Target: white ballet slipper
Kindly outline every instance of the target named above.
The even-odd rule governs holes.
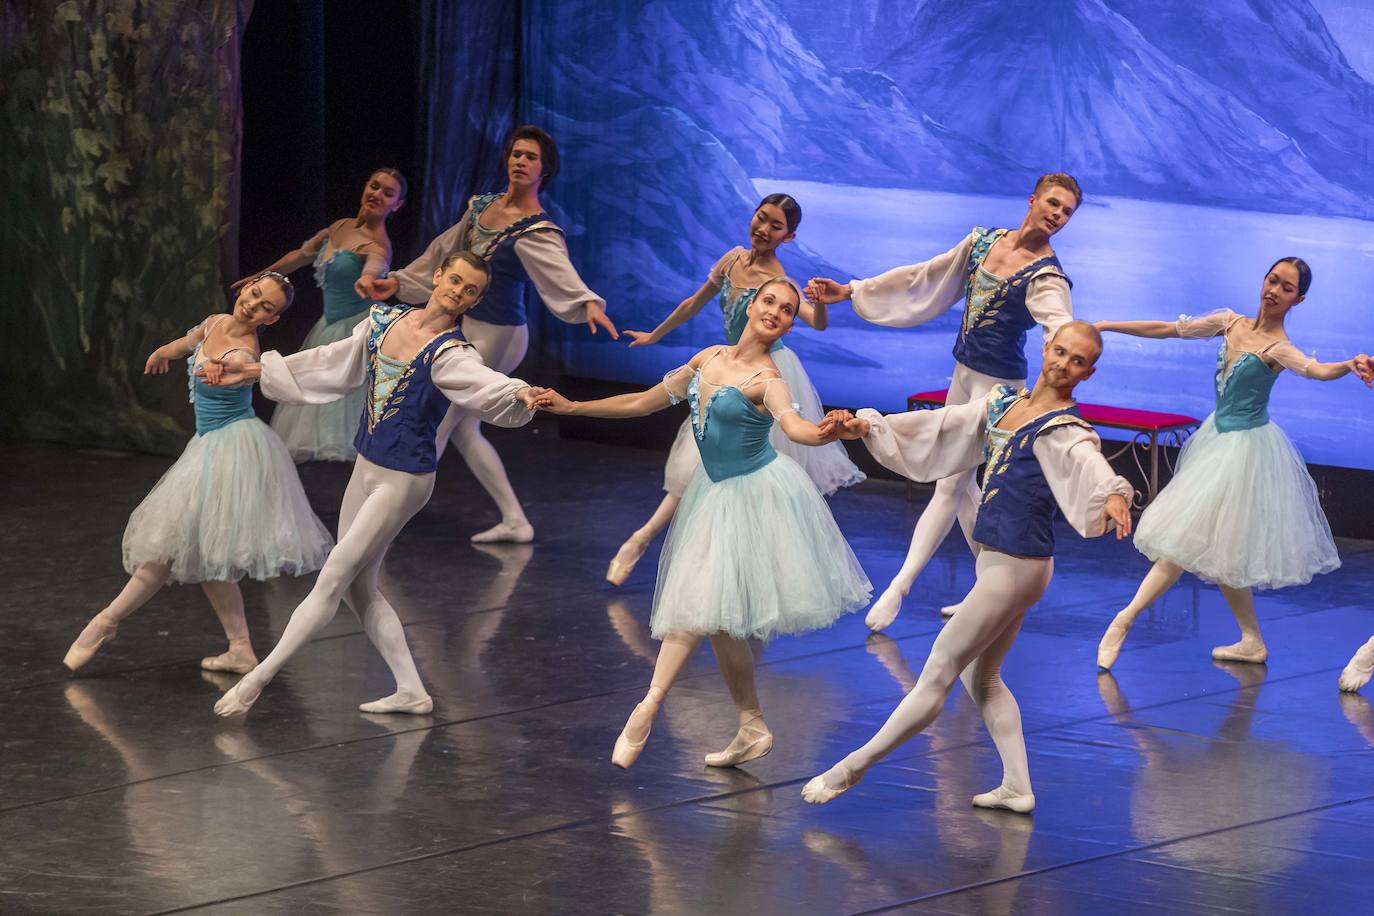
[[[247,678],[243,678],[228,690],[216,703],[214,709],[216,715],[222,717],[231,717],[245,715],[260,696],[262,688],[252,689],[251,685],[245,689]]]
[[[879,632],[885,629],[893,623],[900,612],[905,595],[889,586],[872,606],[865,617],[865,624],[872,632]]]
[[[470,537],[470,541],[477,544],[502,542],[511,543],[530,543],[534,537],[534,530],[528,521],[514,523],[503,522]]]
[[[417,696],[407,691],[398,691],[389,696],[361,704],[358,709],[362,712],[373,714],[392,714],[429,715],[433,710],[433,700],[428,694]]]
[[[1251,643],[1243,640],[1237,643],[1227,646],[1219,646],[1212,649],[1211,655],[1214,660],[1258,664],[1266,663],[1268,656],[1267,647],[1262,643]]]
[[[228,672],[240,674],[247,674],[257,666],[259,660],[253,655],[242,655],[231,650],[216,656],[203,658],[200,663],[202,670]]]
[[[993,790],[973,796],[971,802],[974,807],[989,809],[1001,809],[1023,814],[1031,813],[1035,806],[1035,797],[1032,793],[1019,794],[1012,791],[1004,786],[1000,786]]]
[[[852,772],[842,761],[825,773],[812,778],[802,789],[802,797],[807,803],[819,805],[827,803],[855,786],[861,781],[863,774]],[[833,785],[827,782],[826,777],[833,773],[838,780],[838,784]]]
[[[1358,691],[1371,680],[1371,675],[1374,675],[1374,643],[1364,645],[1355,654],[1340,675],[1338,683],[1341,691],[1354,693]]]

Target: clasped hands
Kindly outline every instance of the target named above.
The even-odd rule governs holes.
[[[825,442],[840,440],[859,440],[868,434],[870,427],[869,422],[855,416],[851,411],[839,409],[828,412],[817,425],[820,435]]]

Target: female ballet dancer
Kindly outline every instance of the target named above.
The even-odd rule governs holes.
[[[765,196],[756,209],[750,225],[750,248],[736,247],[725,253],[711,269],[706,281],[696,293],[679,304],[652,332],[626,331],[632,347],[652,345],[696,315],[708,300],[718,295],[727,343],[736,344],[747,322],[747,308],[762,281],[784,274],[776,249],[794,238],[802,217],[800,205],[789,195],[778,193]],[[613,558],[606,574],[606,580],[617,587],[623,583],[654,538],[668,525],[700,459],[692,440],[690,420],[685,420],[674,442],[665,469],[665,497],[645,525],[633,533]],[[842,445],[835,441],[813,449],[792,443],[780,426],[774,426],[771,436],[774,447],[800,464],[824,496],[865,480],[865,476],[849,459]],[[769,354],[796,400],[799,414],[814,423],[824,415],[820,399],[795,353],[779,341]],[[828,326],[827,307],[802,300],[797,317],[818,331]]]
[[[430,279],[439,263],[456,251],[471,251],[491,264],[491,282],[486,297],[462,321],[462,333],[488,366],[503,374],[513,371],[524,358],[529,340],[524,300],[527,283],[531,279],[543,303],[555,316],[566,323],[586,322],[593,335],[599,326],[618,340],[618,332],[605,313],[605,300],[587,288],[570,261],[562,230],[553,222],[540,203],[538,192],[552,182],[559,169],[559,153],[553,138],[539,128],[527,125],[516,128],[506,139],[504,155],[509,180],[505,192],[474,196],[459,222],[432,241],[422,255],[384,280],[359,279],[359,293],[374,298],[398,297],[402,302],[425,302],[432,290]],[[501,513],[501,523],[470,537],[476,543],[532,541],[534,533],[495,449],[481,433],[479,416],[454,407],[438,429],[440,455],[450,437],[478,481],[496,503]]]
[[[735,766],[768,754],[773,744],[754,685],[754,659],[747,639],[800,633],[827,626],[840,615],[866,605],[872,588],[812,481],[793,460],[775,450],[768,435],[775,419],[793,442],[814,446],[830,441],[815,424],[800,416],[781,373],[770,357],[771,346],[791,329],[802,299],[799,289],[784,277],[763,282],[747,308],[749,318],[735,346],[715,346],[702,351],[647,391],[587,402],[570,402],[551,390],[535,403],[556,414],[617,418],[644,416],[685,399],[689,402],[692,431],[702,458],[673,520],[663,549],[651,619],[651,634],[662,642],[646,697],[635,707],[615,745],[611,759],[616,766],[630,767],[643,749],[659,706],[704,637],[708,637],[739,714],[738,733],[723,751],[705,756],[707,766]]]
[[[195,374],[199,366],[210,378],[258,356],[257,328],[274,323],[290,303],[294,293],[284,275],[268,272],[242,286],[230,314],[212,314],[182,337],[156,349],[146,360],[144,374],[165,374],[170,360],[189,357],[188,378],[197,431],[182,454],[130,516],[123,538],[123,565],[132,577],[117,597],[87,624],[62,660],[73,672],[85,665],[104,643],[114,638],[118,624],[153,597],[168,582],[199,583],[224,629],[229,650],[201,661],[202,669],[247,673],[257,664],[244,614],[243,599],[236,581],[245,576],[258,580],[307,573],[320,568],[332,545],[329,534],[311,509],[292,462],[281,441],[253,412],[251,383],[229,388],[211,387]]]
[[[347,602],[395,677],[398,689],[390,696],[360,705],[362,712],[428,714],[434,706],[420,679],[397,614],[378,589],[379,571],[388,549],[405,524],[426,504],[433,489],[436,464],[435,433],[451,402],[501,426],[520,426],[532,417],[530,405],[540,391],[488,368],[457,330],[462,314],[479,301],[490,276],[485,262],[467,251],[447,258],[433,274],[434,291],[425,307],[375,305],[348,339],[283,358],[275,352],[263,353],[262,362],[224,368],[221,383],[257,379],[269,399],[299,403],[326,403],[365,383],[367,396],[355,444],[358,454],[340,511],[339,538],[308,596],[294,611],[274,650],[260,664],[220,698],[214,709],[221,717],[246,713],[284,664],[334,617],[341,600]]]
[[[1098,645],[1098,667],[1110,670],[1135,619],[1188,571],[1218,585],[1239,626],[1241,641],[1212,649],[1214,660],[1263,663],[1268,655],[1255,614],[1251,588],[1282,588],[1307,583],[1314,575],[1334,570],[1341,564],[1316,489],[1300,454],[1268,414],[1269,391],[1284,368],[1307,378],[1329,381],[1354,371],[1369,383],[1367,355],[1335,363],[1319,363],[1290,343],[1283,324],[1290,310],[1303,300],[1312,280],[1309,266],[1298,257],[1277,260],[1264,277],[1258,311],[1253,320],[1225,308],[1197,318],[1182,317],[1177,321],[1101,321],[1097,328],[1142,337],[1221,337],[1215,380],[1216,408],[1180,451],[1177,473],[1141,515],[1135,538],[1135,548],[1154,562],[1131,602],[1115,616]]]
[[[1099,536],[1114,522],[1119,540],[1130,532],[1132,487],[1112,470],[1100,451],[1098,436],[1079,414],[1073,396],[1075,385],[1091,377],[1101,350],[1101,337],[1091,324],[1075,320],[1064,325],[1045,346],[1042,370],[1031,393],[999,384],[982,401],[930,411],[914,411],[886,416],[864,409],[856,418],[841,410],[828,417],[840,437],[860,438],[882,464],[912,479],[943,478],[978,466],[986,456],[987,468],[973,538],[978,547],[975,584],[935,640],[917,683],[871,740],[802,788],[805,801],[822,805],[857,784],[870,767],[931,724],[939,716],[956,679],[960,679],[979,708],[1003,764],[1003,780],[997,788],[973,797],[974,806],[1028,813],[1034,805],[1018,704],[1001,678],[1000,668],[1020,629],[1025,612],[1041,598],[1052,576],[1054,544],[1052,521],[1056,506],[1083,537]]]
[[[1339,689],[1346,692],[1357,692],[1369,681],[1374,673],[1374,636],[1358,649],[1342,672],[1339,678]]]
[[[1036,180],[1023,221],[1016,230],[976,228],[957,246],[927,262],[896,268],[876,277],[840,284],[827,278],[812,278],[806,295],[819,303],[852,299],[854,312],[871,323],[892,327],[914,327],[941,316],[958,301],[964,304],[963,322],[952,353],[956,360],[945,404],[977,403],[998,383],[1020,388],[1028,375],[1024,351],[1026,332],[1039,323],[1046,339],[1072,317],[1071,284],[1051,245],[1051,238],[1064,228],[1083,202],[1079,183],[1067,173],[1048,173]],[[879,632],[894,622],[913,583],[948,534],[957,516],[969,546],[979,494],[972,469],[955,477],[937,481],[934,494],[918,520],[904,564],[866,616],[866,626]]]
[[[385,222],[405,203],[408,182],[396,168],[379,168],[370,175],[362,194],[357,215],[333,223],[267,268],[286,275],[313,262],[315,280],[323,294],[324,312],[300,348],[308,349],[346,339],[375,301],[359,295],[354,286],[361,276],[377,277],[386,274],[393,253]],[[352,444],[365,397],[361,387],[338,401],[320,405],[281,404],[276,407],[271,423],[297,462],[316,460],[352,462],[356,454]],[[248,282],[247,278],[235,284],[234,289]]]

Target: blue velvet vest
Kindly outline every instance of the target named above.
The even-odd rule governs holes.
[[[377,367],[381,342],[386,330],[412,306],[376,305],[368,312],[371,323],[367,345],[369,359],[364,413],[354,444],[358,453],[377,465],[404,472],[420,474],[434,472],[437,466],[436,433],[450,405],[449,401],[432,382],[431,372],[434,361],[439,354],[452,347],[469,346],[456,329],[436,335],[417,353],[383,402],[379,404],[374,396],[379,374]]]
[[[1043,415],[1010,432],[994,430],[995,423],[1018,401],[1027,394],[1005,385],[998,385],[988,398],[988,463],[985,473],[982,498],[973,534],[973,541],[1003,553],[1026,557],[1051,557],[1054,552],[1053,520],[1057,509],[1056,501],[1033,450],[1036,437],[1048,428],[1069,423],[1088,426],[1075,406]],[[1006,432],[1005,437],[998,437],[997,432]]]
[[[562,232],[545,212],[525,217],[498,231],[485,230],[480,223],[481,214],[502,195],[498,193],[474,196],[469,201],[470,221],[466,238],[461,240],[462,250],[470,250],[488,262],[491,272],[488,287],[482,300],[466,313],[475,319],[492,324],[511,326],[523,325],[527,322],[525,299],[529,279],[515,250],[515,243],[523,235],[533,232]]]
[[[1057,258],[1053,255],[1031,263],[1004,279],[985,297],[978,295],[978,272],[991,247],[1008,230],[977,227],[973,246],[966,265],[965,306],[961,328],[953,349],[953,355],[961,364],[981,373],[1002,379],[1026,379],[1027,363],[1024,353],[1027,331],[1038,324],[1026,307],[1026,295],[1033,275],[1048,272],[1061,277],[1073,287]]]

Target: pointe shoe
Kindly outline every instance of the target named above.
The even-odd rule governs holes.
[[[612,585],[618,587],[624,583],[645,551],[645,547],[640,546],[632,540],[627,540],[619,549],[616,555],[610,562],[605,577],[606,581]]]
[[[841,762],[835,768],[842,770],[844,777],[844,783],[837,787],[832,787],[826,784],[824,773],[811,779],[802,789],[802,797],[807,803],[820,805],[825,804],[857,785],[862,778],[862,774],[856,774]]]
[[[1002,785],[993,790],[973,796],[971,802],[974,807],[989,809],[1001,809],[1023,814],[1028,814],[1032,812],[1035,806],[1035,798],[1033,794],[1016,794]]]
[[[896,618],[900,612],[904,595],[889,586],[869,610],[865,618],[865,624],[872,632],[879,632],[887,628]]]
[[[1121,624],[1114,619],[1105,632],[1099,644],[1097,652],[1097,667],[1103,670],[1110,670],[1115,663],[1130,628],[1130,624]]]
[[[1374,673],[1374,653],[1368,660],[1370,665],[1366,666],[1361,663],[1362,650],[1357,652],[1341,673],[1338,682],[1340,691],[1353,693],[1359,691],[1371,678]]]
[[[647,699],[636,705],[615,743],[610,761],[616,766],[626,770],[634,763],[644,748],[652,728],[652,720],[658,709],[656,704],[650,705],[650,701]],[[646,709],[650,721],[643,738],[636,742],[630,739],[627,734],[632,720],[641,713],[641,709]]]
[[[433,700],[428,694],[417,697],[407,691],[398,691],[390,696],[360,704],[359,711],[372,714],[394,714],[427,715],[433,711]]]
[[[75,672],[89,662],[103,644],[110,641],[115,637],[117,630],[117,625],[106,625],[98,621],[98,615],[87,624],[82,632],[69,648],[63,659],[63,664],[72,671]],[[92,626],[105,630],[94,645],[86,647],[80,645],[81,639]]]
[[[527,521],[517,522],[503,522],[486,530],[475,534],[470,537],[470,541],[476,544],[504,542],[522,544],[531,542],[534,537],[534,529]]]
[[[254,655],[244,656],[230,650],[217,656],[203,658],[200,663],[201,670],[246,674],[253,670],[259,663]]]
[[[1212,649],[1211,655],[1214,660],[1260,664],[1266,663],[1268,656],[1267,648],[1263,643],[1255,644],[1249,644],[1243,641],[1227,646],[1219,646]]]
[[[216,703],[214,709],[216,715],[222,717],[231,717],[245,715],[260,696],[262,687],[249,697],[244,689],[246,678],[240,680],[221,697]]]
[[[760,717],[756,717],[741,726],[735,737],[724,751],[704,755],[704,761],[707,766],[716,767],[734,767],[765,756],[771,751],[773,744],[773,735],[762,722]],[[754,721],[760,724],[753,725]]]

